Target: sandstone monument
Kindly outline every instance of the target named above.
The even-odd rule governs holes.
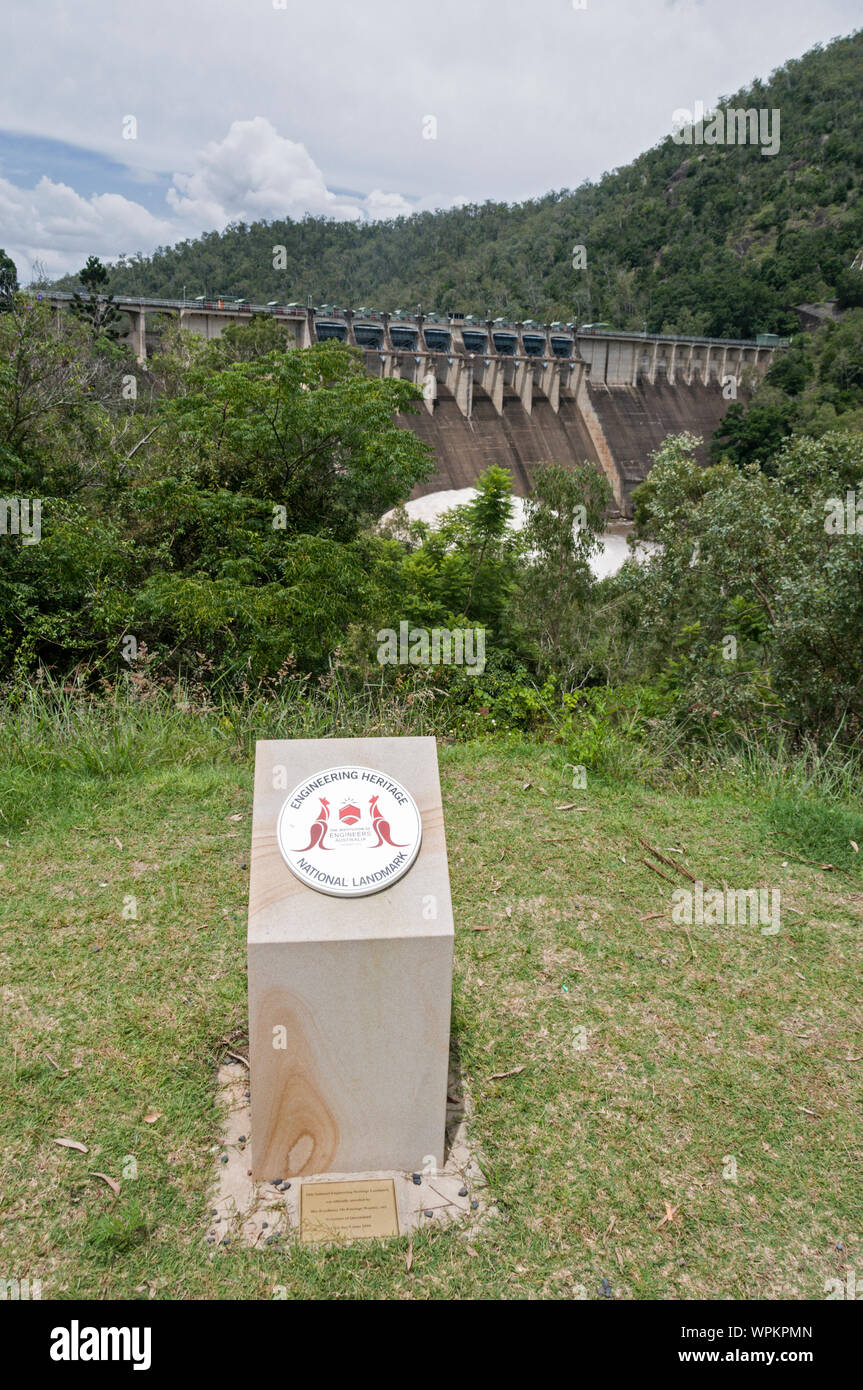
[[[430,737],[267,741],[257,743],[248,928],[248,953],[253,1176],[266,1180],[325,1173],[349,1174],[443,1166],[453,948],[453,924],[435,740]]]

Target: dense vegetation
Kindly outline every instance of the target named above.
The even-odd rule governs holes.
[[[599,181],[513,205],[491,202],[362,226],[311,218],[239,225],[112,266],[109,284],[114,293],[171,296],[222,293],[260,300],[371,304],[383,309],[423,307],[521,317],[605,320],[626,329],[750,337],[760,331],[793,332],[798,325],[790,306],[836,295],[846,304],[854,301],[848,268],[863,244],[863,30],[787,63],[768,78],[731,97],[720,107],[780,110],[782,143],[776,155],[764,156],[757,145],[681,145],[670,137]],[[587,269],[573,270],[573,246],[586,246]],[[273,269],[273,247],[286,247],[287,269]]]
[[[530,727],[575,718],[579,764],[601,761],[611,726],[623,722],[639,737],[656,722],[699,739],[743,729],[762,735],[779,724],[793,737],[856,743],[863,714],[863,523],[825,524],[863,477],[863,434],[853,428],[793,433],[759,464],[725,458],[706,471],[694,461],[694,439],[669,438],[637,497],[637,531],[661,547],[649,566],[631,561],[613,578],[595,582],[590,563],[605,524],[609,485],[593,467],[539,466],[524,532],[510,529],[511,479],[503,469],[489,468],[473,502],[449,512],[436,527],[410,522],[398,505],[431,467],[427,447],[395,420],[420,394],[409,382],[366,377],[358,351],[333,342],[285,354],[276,325],[263,318],[210,342],[173,328],[147,374],[81,309],[56,325],[46,304],[20,293],[0,318],[0,497],[41,500],[39,541],[9,532],[0,537],[0,674],[14,696],[36,678],[77,688],[190,691],[206,702],[294,684],[303,692],[332,685],[428,702],[450,728]],[[380,664],[381,632],[416,628],[483,629],[486,664],[430,665],[421,648],[399,663]],[[793,382],[798,358],[817,363],[819,380],[841,360],[855,360],[855,314],[778,368]],[[823,423],[826,404],[812,396],[811,408]],[[382,532],[376,520],[394,506],[394,518]]]
[[[711,442],[711,454],[717,461],[726,460],[741,465],[754,462],[770,471],[772,458],[785,438],[799,430],[814,438],[836,429],[863,431],[863,308],[848,309],[839,323],[828,321],[815,332],[796,335],[789,349],[777,355],[747,405],[732,403]],[[848,276],[849,289],[863,299],[863,271],[851,270]]]

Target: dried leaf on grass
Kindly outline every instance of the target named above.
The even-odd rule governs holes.
[[[115,1196],[119,1196],[120,1192],[120,1184],[115,1180],[105,1173],[91,1170],[90,1175],[96,1178],[102,1179],[110,1188]]]

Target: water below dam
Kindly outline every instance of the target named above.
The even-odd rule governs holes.
[[[595,577],[601,579],[616,573],[633,552],[627,541],[633,529],[633,522],[617,521],[610,522],[601,540],[602,549],[592,558],[591,567]],[[447,511],[470,500],[477,495],[476,489],[465,488],[440,491],[407,502],[404,508],[411,519],[434,523]],[[514,529],[521,529],[525,522],[525,499],[515,495],[512,519]],[[658,548],[653,542],[640,542],[636,549],[636,557],[642,561]],[[386,521],[393,515],[390,511],[381,520]]]

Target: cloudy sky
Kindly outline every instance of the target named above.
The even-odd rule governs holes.
[[[495,0],[177,0],[4,0],[4,78],[0,91],[0,244],[14,257],[25,284],[37,259],[51,275],[77,269],[91,252],[110,260],[236,222],[309,213],[364,220],[489,198],[513,201],[581,183],[629,160],[670,132],[673,112],[728,95],[814,45],[860,26],[861,0],[585,0]]]

